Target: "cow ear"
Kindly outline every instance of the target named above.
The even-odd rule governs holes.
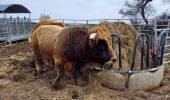
[[[92,33],[89,37],[89,43],[90,47],[94,48],[92,47],[94,47],[96,43],[96,39],[97,33]]]
[[[90,38],[89,43],[90,47],[93,48],[94,48],[95,44],[95,40],[91,39]]]

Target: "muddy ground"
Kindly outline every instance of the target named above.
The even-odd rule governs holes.
[[[152,90],[144,91],[131,91],[127,90],[123,91],[117,91],[106,88],[99,85],[93,85],[93,81],[92,81],[88,83],[80,78],[78,82],[79,84],[78,86],[74,85],[74,84],[73,80],[66,79],[62,79],[61,84],[61,89],[59,90],[55,90],[50,87],[50,81],[55,77],[54,75],[55,73],[51,71],[47,72],[42,75],[42,77],[37,79],[35,76],[35,68],[34,68],[32,56],[31,49],[28,42],[26,41],[24,42],[17,43],[10,45],[1,45],[0,48],[0,100],[69,100],[73,99],[80,100],[147,100],[145,99],[152,100],[170,100],[170,64],[165,66],[167,67],[166,68],[164,78],[160,86],[161,87],[156,88]]]

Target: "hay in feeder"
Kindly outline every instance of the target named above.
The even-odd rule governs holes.
[[[121,48],[122,56],[121,54],[122,61],[122,69],[125,70],[129,70],[131,65],[132,58],[132,54],[134,46],[134,42],[138,34],[138,33],[133,26],[127,24],[123,22],[103,22],[98,25],[100,26],[104,26],[108,29],[110,33],[113,33],[120,36],[122,43],[122,47],[121,45],[122,49]],[[140,70],[141,61],[140,56],[141,58],[141,47],[139,42],[139,45],[136,51],[135,64],[135,68],[136,70]],[[119,47],[118,40],[115,36],[114,41],[114,50],[117,56],[118,56]],[[113,69],[118,69],[119,67],[119,63],[117,60],[117,62],[113,64]],[[146,59],[146,45],[145,43],[144,50],[145,48],[144,53],[144,59]],[[144,60],[144,62],[144,67],[146,64]]]

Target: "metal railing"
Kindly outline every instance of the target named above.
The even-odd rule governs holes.
[[[145,71],[153,72],[158,70],[163,63],[163,57],[165,46],[166,38],[166,34],[168,33],[164,32],[161,32],[161,33],[158,38],[158,44],[156,45],[157,49],[155,54],[153,53],[150,54],[154,48],[155,47],[150,48],[150,47],[152,44],[151,40],[151,36],[146,33],[142,33],[140,34],[136,37],[134,46],[132,54],[132,59],[129,71],[123,70],[122,69],[123,65],[122,67],[122,61],[121,48],[122,50],[121,45],[122,47],[121,43],[121,39],[120,36],[113,34],[111,34],[112,40],[113,42],[115,37],[118,38],[119,46],[119,60],[118,58],[119,62],[119,70],[115,70],[112,72],[117,72],[125,74],[131,74],[136,72]],[[140,42],[141,46],[141,50],[140,55],[141,59],[140,70],[136,70],[135,67],[139,67],[140,66],[135,66],[136,52],[137,48],[139,44],[140,41],[141,43]],[[94,67],[93,69],[93,67],[89,69],[99,71],[109,70],[109,69]],[[144,46],[145,42],[147,44],[147,48],[148,49],[144,49]],[[146,65],[144,65],[144,60],[146,61]],[[151,60],[153,61],[153,64],[149,62],[151,61],[149,60]],[[145,50],[146,50],[146,55],[144,55]],[[114,49],[114,42],[112,46]],[[144,59],[144,56],[146,56],[146,59]],[[152,59],[151,59],[150,58],[151,55],[152,57]]]
[[[31,31],[32,26],[31,24],[31,20],[25,17],[23,18],[18,18],[20,17],[15,18],[9,17],[11,18],[4,18],[0,19],[0,41],[11,43],[13,41],[20,40],[28,38]]]
[[[144,58],[144,39],[146,39],[147,44],[147,48],[146,53],[147,51],[146,57],[145,61],[146,59],[146,68],[150,67],[149,66],[149,62],[150,58],[149,60],[150,52],[150,47],[151,43],[150,40],[150,36],[149,35],[145,33],[142,33],[138,35],[135,41],[133,52],[132,57],[131,70],[130,68],[131,72],[134,68],[135,63],[136,51],[137,47],[139,43],[141,37],[141,46],[142,44],[141,49],[141,70],[145,69],[144,68],[143,64]]]

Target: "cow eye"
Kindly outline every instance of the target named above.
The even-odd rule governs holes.
[[[100,40],[98,43],[98,50],[101,52],[103,52],[107,50],[108,46],[106,41],[104,40]]]
[[[106,49],[104,45],[101,45],[99,49],[101,52],[105,51]]]
[[[106,40],[102,40],[100,41],[101,45],[102,45],[106,48],[108,48],[108,44],[107,44]]]

